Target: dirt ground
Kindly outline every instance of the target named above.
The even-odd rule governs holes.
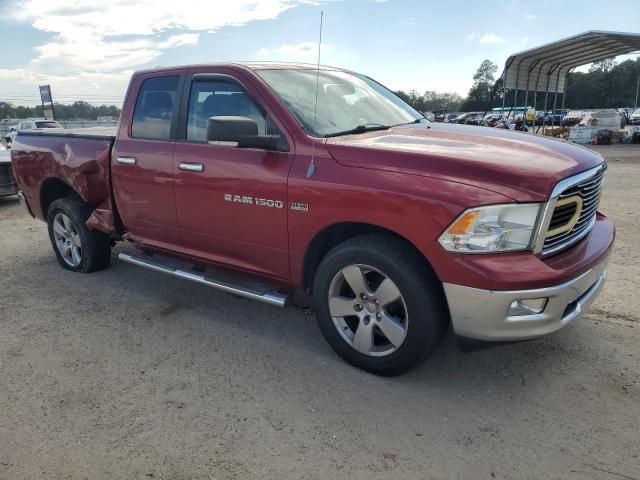
[[[640,215],[640,146],[603,146],[598,149],[610,162],[602,208],[617,224],[618,239],[610,265],[608,283],[590,313],[555,334],[539,340],[470,353],[460,353],[451,337],[418,369],[398,378],[379,378],[354,369],[340,360],[324,342],[312,316],[298,309],[279,310],[115,261],[110,269],[89,276],[64,272],[55,261],[43,223],[28,218],[13,198],[0,199],[0,479],[42,478],[79,479],[112,478],[139,479],[335,479],[640,479]]]

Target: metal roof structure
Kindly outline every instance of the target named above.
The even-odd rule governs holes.
[[[506,89],[538,92],[565,93],[567,75],[576,67],[619,55],[640,51],[640,34],[599,31],[589,31],[512,55],[507,59],[501,78]]]

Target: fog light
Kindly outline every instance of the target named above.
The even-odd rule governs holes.
[[[546,306],[548,299],[546,298],[537,298],[535,299],[519,299],[512,302],[509,309],[508,316],[520,316],[538,314],[543,312]]]

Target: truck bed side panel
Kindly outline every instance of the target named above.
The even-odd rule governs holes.
[[[46,212],[42,211],[42,194],[45,183],[55,178],[67,184],[85,201],[95,209],[98,209],[88,222],[89,226],[103,231],[108,230],[113,231],[113,222],[114,216],[112,206],[110,176],[110,157],[113,141],[113,137],[90,135],[84,137],[80,135],[69,136],[47,135],[28,135],[20,134],[16,139],[12,151],[12,162],[19,187],[25,195],[34,214],[41,219],[46,219]]]

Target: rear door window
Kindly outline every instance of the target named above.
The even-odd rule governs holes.
[[[134,111],[132,125],[132,136],[136,138],[166,140],[171,139],[171,129],[176,108],[177,91],[180,77],[176,75],[150,78],[144,81],[139,91]]]

